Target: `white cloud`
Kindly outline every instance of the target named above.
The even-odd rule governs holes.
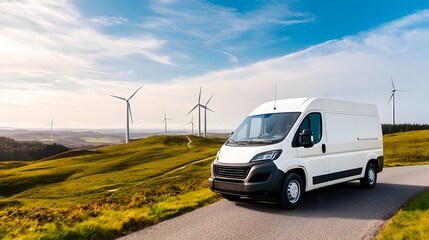
[[[53,1],[33,1],[0,1],[0,29],[1,33],[0,40],[0,68],[13,72],[21,72],[25,74],[43,72],[57,73],[59,77],[63,75],[79,76],[90,71],[103,69],[99,62],[107,59],[118,59],[136,55],[163,64],[172,65],[170,56],[158,53],[166,42],[149,35],[140,35],[129,37],[113,37],[105,34],[90,25],[91,20],[86,20],[65,0]],[[126,22],[125,18],[98,18],[98,23],[108,24]],[[2,76],[8,75],[3,71]]]

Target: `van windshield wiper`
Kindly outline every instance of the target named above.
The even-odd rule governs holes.
[[[269,144],[273,143],[273,140],[251,140],[247,142],[250,144]]]

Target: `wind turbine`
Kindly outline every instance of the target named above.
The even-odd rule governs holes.
[[[164,111],[164,118],[162,122],[161,121],[161,125],[163,122],[165,126],[165,135],[168,135],[167,126],[167,121],[169,120],[173,120],[168,118],[167,117],[165,110]]]
[[[53,131],[54,119],[53,117],[50,123],[49,122],[50,126],[51,132],[50,130],[51,134],[51,140],[53,140]]]
[[[133,119],[131,111],[131,109],[129,101],[143,86],[143,85],[137,89],[128,99],[121,97],[113,95],[109,95],[115,98],[117,98],[125,101],[126,103],[126,110],[127,108],[126,117],[126,134],[125,143],[128,143],[129,141],[129,117],[131,117],[131,120],[133,124]]]
[[[201,97],[202,86],[201,88],[200,86],[199,99],[198,97],[198,102],[191,110],[187,115],[187,116],[194,110],[198,107],[198,136],[201,136],[201,107],[205,107],[200,103]]]
[[[191,122],[187,123],[188,124],[186,125],[191,124],[191,129],[192,131],[191,132],[193,136],[194,132],[193,134],[194,126],[196,127],[196,126],[193,121],[193,116],[192,114]]]
[[[395,93],[398,92],[411,92],[404,90],[396,89],[393,81],[393,77],[391,77],[391,82],[392,86],[391,93],[392,93],[389,99],[389,104],[392,100],[392,122],[394,126],[395,124]]]
[[[204,137],[207,137],[207,114],[206,116],[207,110],[208,110],[212,112],[214,112],[206,106],[208,105],[208,104],[214,95],[212,95],[209,99],[204,106],[202,106],[204,109]]]

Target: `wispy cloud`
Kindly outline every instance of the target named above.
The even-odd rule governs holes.
[[[315,17],[308,13],[297,12],[291,9],[286,1],[265,1],[260,7],[244,12],[240,12],[233,8],[216,5],[207,1],[197,0],[190,1],[164,2],[156,1],[152,1],[150,7],[154,14],[145,18],[141,27],[155,32],[160,31],[173,33],[175,41],[180,41],[180,36],[188,41],[194,41],[212,48],[215,47],[224,52],[229,57],[234,54],[230,51],[248,49],[274,43],[273,42],[287,39],[287,37],[279,38],[274,38],[273,33],[276,29],[291,25],[299,24],[314,21]],[[239,59],[235,58],[231,62],[235,62]],[[244,42],[242,37],[246,37]]]

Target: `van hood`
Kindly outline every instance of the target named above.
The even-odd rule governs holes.
[[[230,164],[245,163],[249,163],[253,157],[260,153],[268,151],[282,149],[281,142],[276,144],[263,146],[231,146],[223,145],[219,151],[217,162],[222,163]]]

